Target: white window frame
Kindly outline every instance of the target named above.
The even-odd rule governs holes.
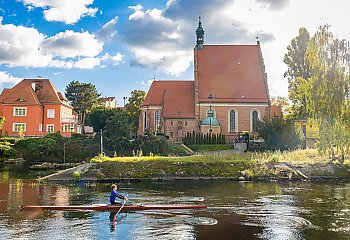
[[[253,132],[253,112],[255,111],[257,112],[257,116],[258,120],[261,120],[261,113],[259,109],[255,108],[253,108],[250,112],[250,132]]]
[[[27,108],[25,107],[14,107],[13,112],[13,116],[26,116],[27,110]]]
[[[54,132],[55,132],[54,124],[47,124],[46,127],[46,132],[51,132],[49,133]],[[49,131],[49,127],[52,127],[52,131]]]
[[[238,132],[238,113],[237,109],[233,108],[229,110],[228,113],[228,131],[229,133],[233,133]],[[230,129],[231,131],[230,125],[231,127],[230,116],[231,111],[234,111],[235,113],[235,122],[234,131],[231,132]]]
[[[47,118],[55,118],[55,109],[47,109]]]
[[[14,132],[20,132],[20,131],[18,128],[16,131],[16,126],[19,126],[17,127],[22,126],[23,126],[23,131],[21,132],[26,132],[26,123],[13,123],[12,130]]]
[[[63,132],[74,132],[74,124],[64,124],[63,127]]]
[[[43,130],[43,125],[41,124],[39,124],[39,132],[42,132]]]

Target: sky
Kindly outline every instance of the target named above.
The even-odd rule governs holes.
[[[116,97],[119,105],[123,105],[123,97],[129,97],[132,90],[139,89],[147,91],[153,80],[193,80],[193,50],[196,39],[195,31],[198,25],[198,18],[200,15],[205,32],[205,44],[256,44],[257,36],[260,42],[271,96],[288,96],[288,82],[282,75],[288,68],[283,62],[283,57],[292,39],[297,36],[300,27],[304,27],[313,35],[321,24],[331,24],[331,31],[340,39],[350,39],[349,16],[350,1],[346,0],[177,0],[6,0],[0,0],[0,90],[12,87],[24,78],[35,78],[39,76],[50,79],[59,91],[64,92],[68,83],[74,80],[94,84],[101,96]]]

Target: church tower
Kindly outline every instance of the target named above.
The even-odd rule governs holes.
[[[203,48],[204,46],[204,30],[202,26],[201,19],[199,16],[199,21],[197,30],[196,31],[197,40],[196,43],[196,48],[199,50]]]

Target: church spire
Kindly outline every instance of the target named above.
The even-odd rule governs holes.
[[[201,17],[199,17],[199,21],[197,30],[196,31],[197,40],[196,43],[196,48],[199,50],[203,48],[204,46],[204,32],[201,21]]]

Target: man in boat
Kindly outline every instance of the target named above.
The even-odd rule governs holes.
[[[122,195],[117,192],[117,186],[116,184],[112,184],[111,186],[112,190],[110,196],[110,204],[115,205],[121,205],[121,203],[115,200],[118,198],[124,200],[126,202],[128,201],[128,197]]]

